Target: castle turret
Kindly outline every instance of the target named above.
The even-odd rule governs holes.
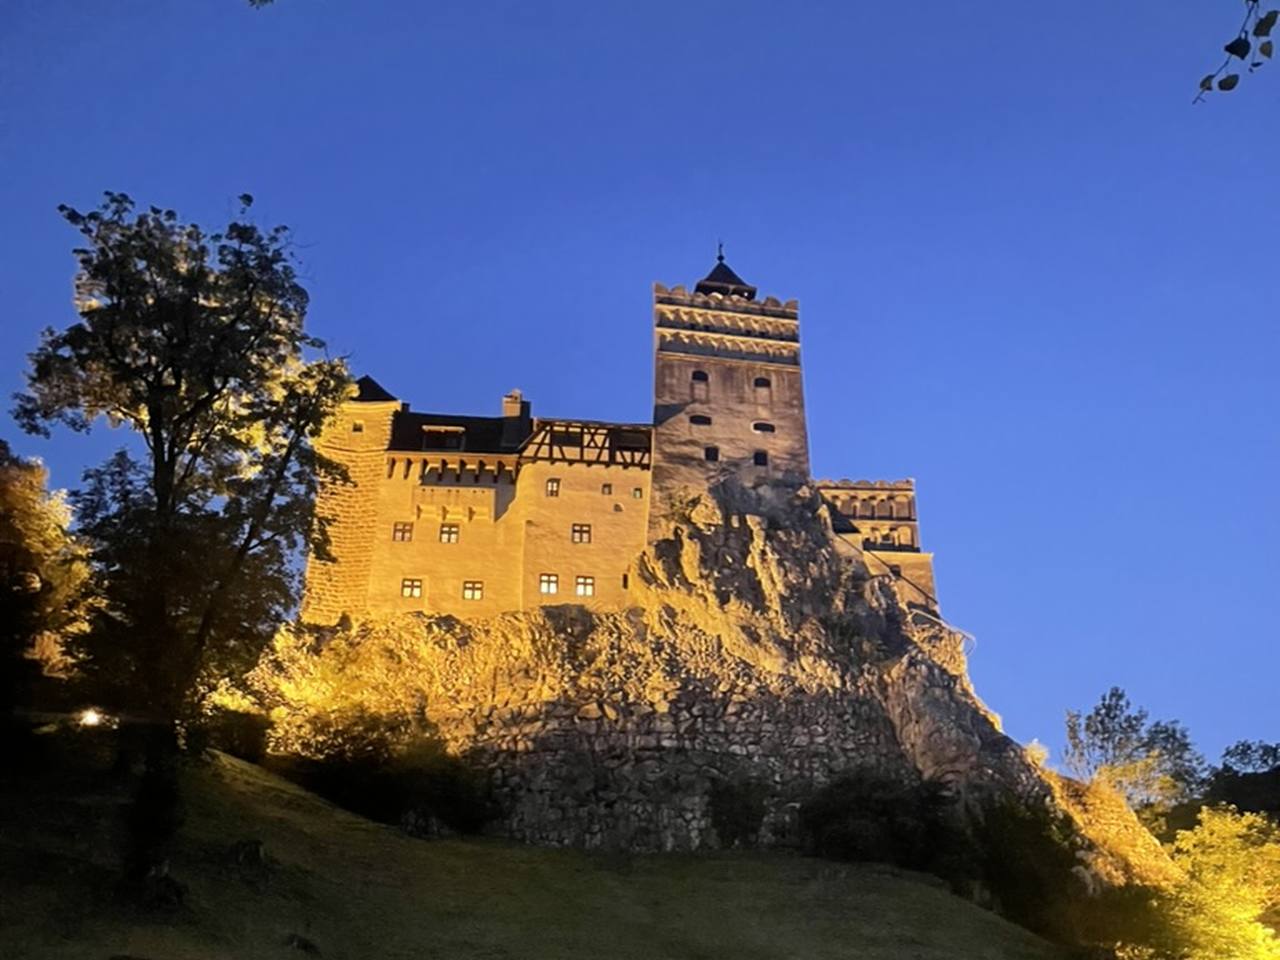
[[[655,373],[654,489],[658,496],[684,486],[697,488],[730,471],[748,481],[758,478],[802,482],[809,478],[809,462],[799,349],[798,302],[756,298],[756,288],[743,280],[727,265],[722,252],[710,273],[689,292],[682,286],[654,285]]]

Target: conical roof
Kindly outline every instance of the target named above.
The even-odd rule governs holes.
[[[357,379],[356,384],[358,392],[354,399],[358,402],[381,402],[392,401],[397,399],[369,375],[365,375]]]
[[[757,288],[748,284],[733,271],[727,264],[722,252],[717,255],[717,263],[706,277],[696,284],[695,291],[701,294],[718,293],[725,296],[735,295],[748,300],[754,299]]]

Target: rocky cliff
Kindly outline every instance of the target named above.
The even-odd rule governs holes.
[[[715,785],[749,783],[766,797],[762,841],[783,841],[795,832],[798,804],[820,786],[848,772],[870,772],[907,783],[940,780],[961,794],[995,790],[1042,798],[1050,795],[1040,775],[975,696],[965,674],[961,637],[932,617],[903,606],[890,579],[870,576],[857,551],[832,533],[826,506],[811,488],[745,487],[732,483],[665,505],[665,536],[636,560],[629,578],[635,606],[621,613],[594,613],[573,603],[479,621],[417,615],[368,621],[323,634],[296,630],[282,637],[252,679],[273,712],[277,749],[322,751],[325,730],[357,710],[408,731],[432,730],[453,750],[490,771],[508,836],[533,842],[654,849],[691,849],[718,843],[709,804]]]

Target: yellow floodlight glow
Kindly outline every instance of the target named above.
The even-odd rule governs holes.
[[[81,726],[88,727],[95,727],[101,724],[103,720],[102,714],[94,708],[90,707],[81,712],[78,719]]]

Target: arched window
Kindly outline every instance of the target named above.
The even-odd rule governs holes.
[[[691,399],[694,401],[706,401],[709,397],[709,376],[707,372],[702,370],[694,370],[691,375]]]
[[[689,422],[694,425],[701,426],[707,426],[712,424],[712,419],[710,416],[702,415],[693,415],[689,417]]]
[[[757,432],[764,433],[775,433],[775,427],[772,423],[761,421],[757,421],[752,424],[752,429]]]
[[[893,518],[892,504],[887,500],[880,500],[876,502],[876,514],[877,518]]]
[[[765,377],[756,377],[754,381],[754,386],[757,388],[771,388],[771,382],[769,378]]]

